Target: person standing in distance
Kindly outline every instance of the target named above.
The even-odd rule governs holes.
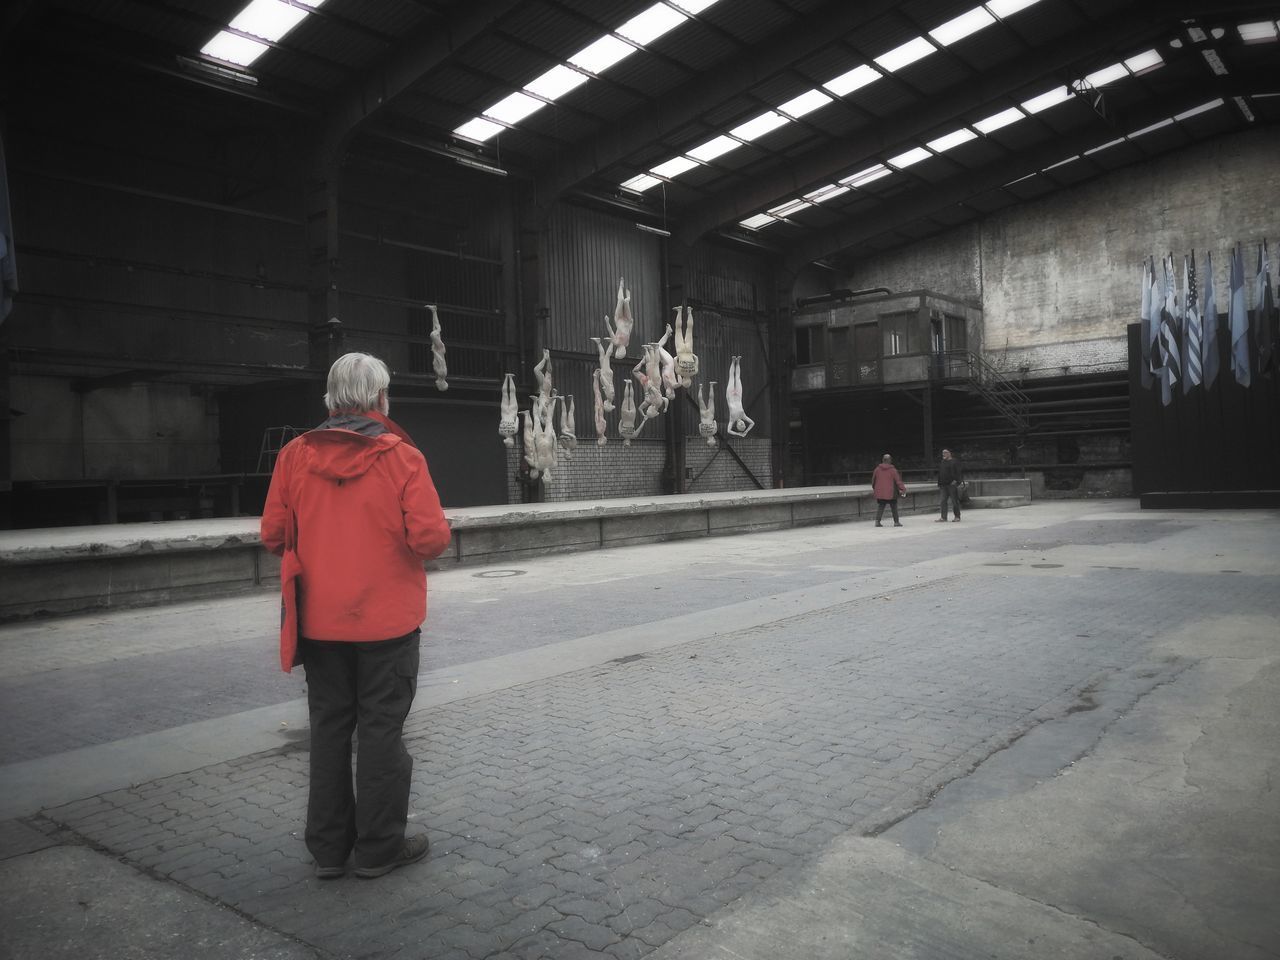
[[[901,527],[897,499],[898,495],[905,496],[905,488],[899,471],[892,464],[892,457],[887,453],[882,456],[882,461],[873,471],[871,484],[873,494],[878,504],[875,526],[880,527],[886,505],[890,507],[895,527]]]
[[[948,501],[950,499],[954,515],[953,522],[961,521],[960,498],[960,484],[963,479],[961,463],[953,457],[950,449],[943,449],[941,453],[941,461],[939,469],[938,485],[940,489],[940,518],[937,522],[946,522]]]
[[[403,429],[388,418],[389,369],[369,353],[348,353],[334,362],[328,376],[325,400],[329,418],[282,448],[272,476],[261,523],[261,540],[267,549],[282,557],[283,621],[296,604],[296,652],[293,629],[281,629],[281,663],[286,672],[299,662],[305,669],[311,732],[309,791],[305,839],[321,879],[343,877],[349,857],[357,877],[376,877],[426,857],[429,845],[426,834],[406,835],[412,760],[402,741],[403,727],[417,687],[420,629],[426,615],[426,580],[423,562],[439,555],[449,543],[451,533],[424,457]],[[357,738],[358,759],[353,788],[351,740]]]

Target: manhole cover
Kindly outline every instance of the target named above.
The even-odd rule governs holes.
[[[508,578],[523,575],[527,571],[516,569],[509,569],[505,570],[495,570],[478,572],[471,575],[474,577],[479,578]]]
[[[1053,568],[1060,568],[1064,565],[1053,563],[1039,563],[1030,565],[1034,568],[1044,569]]]

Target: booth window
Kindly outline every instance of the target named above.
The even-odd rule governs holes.
[[[912,332],[917,323],[917,313],[913,311],[906,313],[882,316],[879,320],[883,334],[883,355],[887,357],[897,356],[916,352],[917,346]]]
[[[795,327],[796,365],[818,364],[825,361],[824,339],[825,327],[821,325]]]

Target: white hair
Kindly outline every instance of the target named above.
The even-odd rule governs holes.
[[[389,369],[383,361],[369,354],[353,352],[344,355],[334,362],[328,374],[327,389],[324,399],[327,409],[334,412],[341,411],[363,413],[379,408],[379,395],[388,388],[390,379]]]

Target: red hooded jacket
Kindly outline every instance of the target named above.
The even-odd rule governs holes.
[[[399,637],[419,627],[426,618],[426,579],[422,562],[438,556],[450,542],[450,531],[424,457],[399,427],[375,411],[360,415],[339,414],[286,445],[277,459],[259,530],[266,549],[284,556],[290,524],[296,520],[296,547],[284,561],[291,571],[296,563],[298,635],[311,639],[339,641],[376,641]]]
[[[874,497],[878,500],[893,500],[896,493],[905,493],[905,488],[900,473],[892,464],[882,463],[874,468],[871,485]]]

